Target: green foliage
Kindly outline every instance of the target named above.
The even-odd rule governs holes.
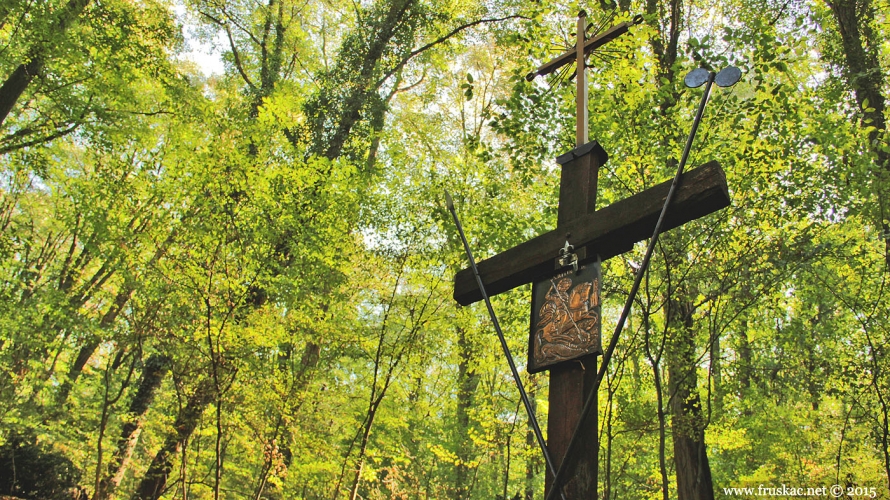
[[[574,83],[567,72],[527,82],[528,71],[566,49],[580,7],[599,24],[598,6],[541,1],[249,2],[195,0],[186,6],[192,25],[180,25],[169,4],[154,2],[5,2],[0,8],[0,80],[35,58],[42,64],[0,125],[0,491],[26,498],[68,497],[81,488],[92,498],[519,498],[543,492],[543,464],[484,308],[458,306],[451,300],[453,273],[468,265],[442,196],[450,191],[478,261],[554,228],[560,174],[552,159],[574,147]],[[886,347],[890,343],[885,192],[887,164],[878,99],[859,99],[856,84],[871,74],[852,75],[831,5],[685,2],[675,21],[670,13],[680,2],[618,2],[613,23],[645,12],[646,22],[590,56],[590,134],[611,156],[599,173],[598,207],[606,206],[671,177],[702,91],[683,87],[682,76],[695,67],[739,66],[744,79],[732,89],[714,89],[689,167],[716,158],[726,171],[733,206],[664,235],[600,391],[600,490],[604,499],[677,497],[675,437],[701,432],[718,498],[726,486],[853,484],[890,492],[890,391]],[[604,263],[604,332],[610,333],[643,253],[642,245]],[[514,357],[524,365],[528,323],[528,286],[493,298]],[[226,73],[207,77],[179,59],[184,32],[221,44]],[[548,408],[547,377],[522,374],[543,424],[558,408]],[[887,43],[886,25],[864,16],[868,40]],[[40,481],[6,473],[13,452]],[[888,64],[883,48],[871,73]]]

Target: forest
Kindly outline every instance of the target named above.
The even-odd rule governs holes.
[[[682,84],[690,70],[739,67],[742,81],[730,88],[714,88],[689,160],[689,169],[716,159],[725,171],[732,205],[661,235],[598,395],[599,498],[611,500],[787,497],[778,488],[843,488],[822,497],[890,498],[890,146],[887,127],[890,62],[890,1],[880,0],[393,0],[2,0],[0,12],[0,499],[540,499],[545,490],[545,466],[484,305],[459,306],[452,297],[454,274],[469,265],[443,196],[449,190],[478,261],[556,227],[560,170],[554,158],[575,148],[574,66],[528,82],[527,73],[573,46],[579,10],[589,13],[588,37],[640,15],[643,22],[588,56],[589,130],[610,157],[599,171],[598,209],[672,178],[703,91]],[[532,404],[546,430],[549,375],[526,372],[531,287],[527,285],[492,298]],[[602,263],[603,338],[615,326],[646,247],[646,242]],[[202,42],[222,57],[224,70],[207,74],[186,53]]]

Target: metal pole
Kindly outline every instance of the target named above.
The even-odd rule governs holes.
[[[588,88],[585,69],[586,63],[585,51],[586,11],[581,10],[578,15],[576,33],[576,147],[582,146],[588,142]]]
[[[591,392],[586,399],[582,412],[559,468],[554,478],[553,485],[561,489],[561,482],[568,471],[570,458],[573,454],[578,441],[578,437],[588,415],[597,402],[598,389],[604,376],[622,330],[629,314],[634,299],[638,291],[655,247],[667,210],[676,190],[685,165],[696,133],[701,120],[716,73],[710,72],[704,92],[676,173],[672,183],[640,267],[636,272],[635,279],[607,349],[603,355],[602,364],[599,370]],[[552,496],[552,491],[546,498],[550,500]]]
[[[556,478],[556,470],[545,443],[542,432],[527,395],[511,354],[498,320],[492,306],[479,273],[461,224],[454,207],[453,201],[450,195],[446,190],[445,194],[447,207],[451,213],[458,230],[462,242],[481,293],[498,336],[501,346],[506,357],[513,377],[518,389],[537,440],[543,454],[549,473]],[[559,489],[562,500],[567,500],[560,486],[553,489]]]

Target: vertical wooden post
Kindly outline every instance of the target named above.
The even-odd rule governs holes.
[[[597,362],[595,354],[577,360],[553,367],[550,371],[548,433],[548,448],[558,468],[566,451],[580,416],[584,403],[594,384],[597,371]],[[596,200],[597,174],[606,154],[599,147],[562,165],[558,219],[557,227],[594,209]],[[597,409],[590,412],[585,430],[580,438],[583,445],[574,459],[578,465],[572,478],[565,485],[566,500],[584,500],[597,498],[597,462],[598,456]],[[550,491],[552,478],[548,474],[545,488]]]
[[[595,354],[552,368],[550,374],[548,433],[548,447],[556,467],[560,466],[580,416],[587,395],[593,388],[597,371],[597,360]],[[595,211],[596,206],[598,171],[607,158],[601,147],[597,146],[562,164],[557,229],[572,220]],[[578,464],[572,478],[565,483],[566,500],[596,500],[598,493],[598,428],[597,417],[598,409],[593,409],[580,439],[583,444],[573,459]],[[588,126],[587,87],[584,50],[586,23],[586,13],[581,11],[577,22],[576,63],[576,78],[577,82],[576,99],[577,114],[576,127],[576,145],[580,148],[588,142]],[[547,493],[552,488],[552,478],[548,475],[546,483]]]
[[[550,369],[550,409],[547,425],[547,446],[555,462],[554,466],[559,467],[580,417],[584,402],[592,389],[596,378],[597,366],[596,356],[588,356]],[[580,148],[589,150],[562,165],[559,193],[559,211],[557,217],[557,228],[596,209],[596,191],[599,168],[608,158],[602,148],[597,146]],[[588,421],[578,454],[569,458],[577,463],[573,477],[565,484],[566,499],[571,500],[585,500],[597,498],[597,463],[599,448],[597,429],[597,408],[593,409]],[[549,493],[551,479],[548,474],[546,486]]]

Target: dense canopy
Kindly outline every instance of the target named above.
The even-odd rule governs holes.
[[[886,128],[890,65],[890,4],[885,0],[626,0],[583,3],[542,0],[184,0],[3,0],[0,14],[0,495],[31,499],[230,499],[542,498],[545,468],[483,305],[460,307],[452,298],[452,276],[468,264],[441,195],[450,190],[478,259],[490,256],[555,227],[560,172],[554,158],[575,146],[573,67],[529,82],[524,75],[571,46],[578,10],[589,12],[592,34],[641,14],[645,21],[589,57],[590,134],[610,155],[599,175],[599,208],[671,178],[703,90],[685,88],[683,78],[694,68],[740,67],[743,80],[731,89],[714,89],[689,165],[718,160],[726,171],[733,205],[662,236],[599,394],[599,490],[602,498],[690,499],[747,497],[733,488],[843,487],[856,496],[890,499],[890,142]],[[616,322],[645,246],[603,262],[603,331]],[[494,302],[516,359],[524,360],[528,339],[530,286],[496,296]],[[201,41],[223,56],[224,72],[207,75],[185,55]],[[548,377],[522,372],[538,415],[547,422]]]

